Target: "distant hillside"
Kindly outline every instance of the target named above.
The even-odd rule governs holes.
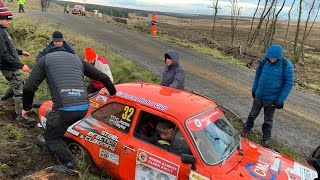
[[[85,4],[86,11],[90,11],[97,10],[102,13],[105,14],[117,17],[125,18],[129,18],[129,13],[135,13],[139,16],[148,17],[149,14],[155,13],[160,15],[164,15],[178,18],[191,19],[212,19],[213,15],[190,14],[173,13],[169,12],[151,11],[124,8],[108,6],[99,5],[91,4]],[[61,1],[56,1],[54,2],[63,6],[66,2],[67,4],[71,5],[71,9],[75,4],[80,4],[75,2]],[[230,16],[223,15],[219,15],[218,14],[217,19],[230,19]],[[244,20],[248,18],[249,17],[241,17],[240,20]]]

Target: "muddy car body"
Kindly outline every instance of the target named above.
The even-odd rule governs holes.
[[[308,167],[302,165],[289,158],[271,150],[262,147],[246,139],[240,137],[230,124],[216,104],[208,98],[189,92],[147,83],[129,83],[116,85],[117,94],[111,99],[104,89],[90,99],[91,106],[86,117],[71,126],[65,134],[66,138],[80,144],[91,156],[96,166],[118,179],[200,179],[204,180],[211,179],[241,179],[245,180],[252,179],[314,179],[317,175],[315,171]],[[167,150],[160,147],[152,140],[155,134],[155,125],[161,120],[167,120],[175,124],[175,133],[170,143],[170,148]],[[45,127],[46,112],[53,105],[49,102],[42,105],[39,115],[41,122]]]
[[[73,9],[72,10],[72,14],[79,14],[83,16],[87,15],[86,14],[86,11],[84,7],[85,6],[79,5],[75,5]]]

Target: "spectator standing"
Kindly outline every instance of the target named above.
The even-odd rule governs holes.
[[[19,11],[17,12],[21,13],[25,13],[24,9],[24,5],[26,1],[27,0],[18,0],[19,6]]]
[[[264,108],[264,122],[262,126],[263,138],[262,136],[261,146],[268,147],[270,142],[271,132],[273,124],[273,116],[276,109],[281,109],[284,107],[284,103],[290,92],[293,86],[294,82],[294,69],[292,63],[287,59],[283,58],[283,50],[280,45],[272,44],[268,49],[264,57],[260,62],[256,71],[254,82],[252,88],[253,105],[246,122],[243,127],[242,136],[246,137],[248,133],[252,128],[254,124],[255,119],[259,114],[262,108]]]
[[[75,53],[72,47],[64,41],[64,38],[62,33],[58,31],[54,31],[52,35],[52,41],[48,44],[46,48],[44,48],[42,52],[41,52],[37,55],[36,60],[37,61],[44,56],[49,53],[50,49],[54,47],[59,47],[63,46],[67,52],[72,53],[70,54],[75,54]]]
[[[161,85],[183,90],[184,89],[185,73],[184,69],[181,64],[180,66],[179,59],[179,54],[174,50],[168,50],[164,55],[165,59],[165,63],[166,65],[162,75]]]
[[[0,68],[1,72],[6,79],[9,83],[9,87],[4,95],[5,96],[1,96],[1,101],[13,96],[14,96],[14,100],[15,110],[17,116],[16,119],[18,123],[26,127],[34,126],[35,120],[31,118],[26,119],[22,117],[21,113],[22,107],[22,96],[24,80],[23,76],[21,73],[20,69],[25,72],[30,72],[30,68],[26,65],[20,62],[18,55],[23,55],[27,57],[30,56],[30,52],[20,50],[15,48],[14,44],[9,34],[6,29],[10,26],[13,16],[12,12],[6,7],[0,7]]]

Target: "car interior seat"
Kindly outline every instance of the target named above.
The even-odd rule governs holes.
[[[156,126],[159,121],[158,119],[161,117],[159,117],[149,113],[143,112],[140,117],[140,121],[137,129],[133,136],[135,136],[143,140],[152,143],[153,145],[155,140],[154,138],[156,134]]]

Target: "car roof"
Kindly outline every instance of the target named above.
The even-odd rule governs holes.
[[[176,118],[182,122],[186,119],[212,107],[217,105],[211,100],[203,96],[198,95],[194,93],[167,87],[159,85],[142,82],[135,82],[131,83],[128,83],[116,85],[117,92],[117,96],[131,101],[157,109],[170,115]]]

